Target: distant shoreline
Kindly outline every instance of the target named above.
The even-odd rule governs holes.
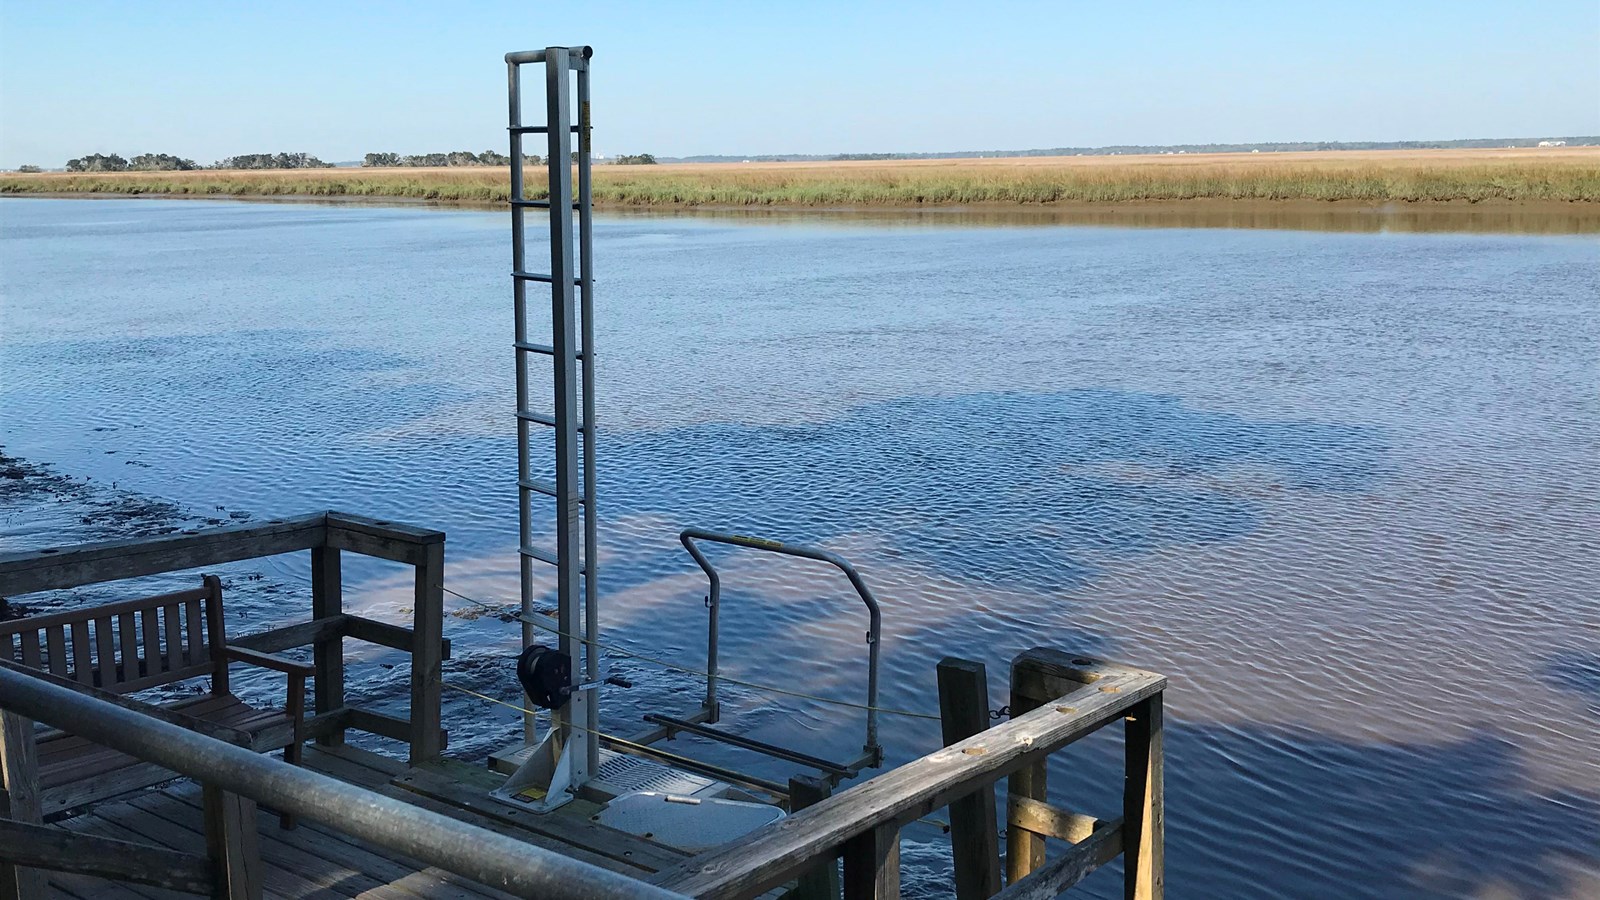
[[[596,206],[598,215],[712,219],[748,224],[874,225],[888,227],[1016,227],[1081,226],[1136,228],[1202,228],[1261,229],[1361,233],[1439,233],[1600,235],[1600,203],[1579,201],[1431,201],[1403,202],[1193,199],[1173,201],[1140,201],[1019,205],[999,203],[926,206]],[[0,194],[0,205],[6,200],[170,200],[362,207],[417,208],[440,211],[505,212],[505,202],[447,201],[388,196],[139,194],[79,193]]]
[[[1600,148],[1407,151],[1331,151],[1298,153],[1006,158],[594,167],[594,192],[596,208],[902,209],[994,207],[1027,208],[1130,203],[1343,202],[1366,204],[1533,203],[1600,204]],[[502,204],[509,196],[509,177],[502,168],[388,168],[12,174],[0,175],[0,195],[110,195],[423,201],[468,205]],[[530,168],[529,188],[542,182],[542,167]]]

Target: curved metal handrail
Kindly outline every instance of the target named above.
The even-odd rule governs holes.
[[[721,577],[696,541],[706,541],[819,561],[832,565],[844,573],[868,609],[869,621],[867,640],[869,647],[866,753],[880,763],[883,754],[878,742],[879,653],[881,632],[881,611],[875,596],[851,563],[837,554],[822,549],[754,537],[690,528],[679,533],[680,541],[708,577],[709,587],[706,603],[709,611],[708,662],[707,666],[708,680],[705,707],[711,722],[717,721],[719,711],[716,696],[718,665],[718,612],[720,604]]]

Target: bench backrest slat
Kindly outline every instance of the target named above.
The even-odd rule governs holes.
[[[229,690],[223,651],[225,642],[220,579],[207,574],[202,588],[0,623],[0,653],[25,665],[118,693],[126,693],[201,676],[212,676],[212,691],[220,693]],[[40,639],[42,632],[45,648],[41,658]]]
[[[163,619],[166,630],[166,641],[164,651],[161,656],[163,671],[170,671],[183,667],[183,657],[181,631],[180,606],[174,602],[163,606]]]
[[[141,676],[146,678],[160,674],[163,670],[159,615],[159,607],[149,607],[139,612],[142,629],[142,646],[141,663],[139,669]]]
[[[21,661],[23,665],[33,668],[41,668],[40,639],[41,635],[38,630],[18,632],[21,642]]]
[[[93,662],[90,651],[90,631],[87,619],[71,622],[70,629],[72,638],[73,678],[81,684],[93,685]]]
[[[117,664],[115,634],[110,616],[99,616],[92,620],[96,654],[96,662],[93,683],[97,686],[104,686],[109,689],[116,679]]]
[[[186,626],[185,636],[187,643],[183,658],[185,665],[193,665],[202,660],[206,648],[202,624],[202,606],[199,598],[184,603]]]
[[[68,677],[68,661],[66,646],[64,626],[56,624],[45,627],[46,640],[47,662],[51,673],[63,678]]]
[[[119,656],[118,681],[125,681],[137,678],[139,671],[139,644],[137,636],[137,614],[134,610],[117,615]]]

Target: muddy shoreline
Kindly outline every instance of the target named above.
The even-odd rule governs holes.
[[[208,514],[198,513],[177,503],[133,492],[88,476],[75,477],[59,473],[53,466],[10,455],[0,444],[0,553],[43,549],[62,542],[75,544],[170,534],[202,528],[248,521],[254,517],[248,512],[218,508]],[[23,617],[42,610],[39,602],[20,604],[0,597],[0,619]],[[65,599],[62,592],[49,592],[56,597],[43,603],[43,608],[58,608]]]

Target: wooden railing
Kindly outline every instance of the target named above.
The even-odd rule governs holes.
[[[0,768],[5,788],[0,805],[0,897],[28,900],[46,895],[42,868],[236,900],[261,900],[264,872],[257,831],[258,802],[286,815],[321,823],[373,846],[384,848],[523,898],[671,897],[667,892],[595,865],[271,758],[178,724],[110,701],[112,695],[35,670],[0,664]],[[35,720],[201,782],[206,854],[185,853],[137,841],[115,840],[43,826],[36,799],[39,774],[33,754]]]
[[[442,638],[444,532],[333,511],[291,518],[153,538],[142,538],[0,555],[0,597],[75,587],[307,550],[311,551],[311,620],[229,641],[231,645],[268,653],[309,645],[314,646],[314,716],[307,721],[306,735],[326,744],[341,744],[348,729],[363,731],[408,743],[412,765],[438,759],[447,737],[441,726],[441,662],[449,654],[449,643]],[[416,568],[412,626],[408,629],[343,612],[341,558],[342,551],[398,562]],[[343,640],[348,637],[409,652],[411,657],[410,710],[406,720],[345,703]]]
[[[260,896],[253,805],[257,800],[520,894],[557,896],[589,892],[727,898],[753,897],[796,880],[801,896],[828,896],[837,890],[834,862],[841,857],[845,900],[899,896],[899,830],[939,809],[949,807],[957,899],[1054,897],[1118,855],[1124,856],[1125,895],[1131,900],[1160,900],[1163,893],[1163,675],[1043,648],[1018,655],[1011,670],[1010,721],[989,728],[986,675],[980,664],[947,658],[938,669],[945,748],[833,795],[824,781],[800,778],[791,783],[794,813],[729,845],[697,856],[645,883],[575,868],[510,840],[258,755],[211,736],[76,690],[2,667],[0,765],[7,792],[0,796],[1,885],[18,890],[34,866],[68,865],[141,883],[194,890],[203,879],[218,896]],[[335,744],[352,728],[409,742],[412,764],[437,760],[445,739],[440,724],[440,663],[449,650],[442,638],[443,533],[332,512],[177,536],[0,555],[0,597],[311,550],[312,619],[233,641],[261,652],[314,646],[316,713],[307,723],[310,736]],[[33,734],[31,716],[195,777],[207,785],[208,859],[185,859],[123,847],[65,843],[29,815],[38,800],[27,783]],[[1100,818],[1061,808],[1045,796],[1049,756],[1118,720],[1125,721],[1125,774],[1121,815]],[[395,560],[417,568],[413,628],[407,629],[346,613],[342,609],[341,551]],[[346,636],[411,652],[411,714],[405,721],[345,703],[342,642]],[[10,695],[37,687],[78,710],[75,719],[50,722],[59,710],[36,695],[24,716]],[[1005,870],[1001,870],[995,785],[1007,778]],[[1047,839],[1069,845],[1052,860],[1045,855]],[[179,755],[169,745],[179,740],[200,756]]]
[[[987,690],[982,665],[949,659],[940,665],[941,713],[949,746],[832,796],[814,792],[805,808],[728,846],[691,859],[655,879],[657,884],[674,892],[709,898],[752,898],[798,878],[808,896],[828,895],[832,860],[842,857],[844,898],[891,898],[899,895],[899,829],[949,805],[958,900],[996,896],[1008,899],[1054,897],[1118,855],[1124,856],[1126,896],[1133,900],[1159,900],[1163,893],[1162,705],[1166,679],[1159,674],[1040,648],[1018,656],[1012,666],[1010,721],[987,730]],[[1126,765],[1122,814],[1106,820],[1050,805],[1045,793],[1048,756],[1117,720],[1126,720]],[[1008,777],[1007,885],[1001,889],[994,785]],[[1071,846],[1054,860],[1046,862],[1045,839],[1063,840]]]

